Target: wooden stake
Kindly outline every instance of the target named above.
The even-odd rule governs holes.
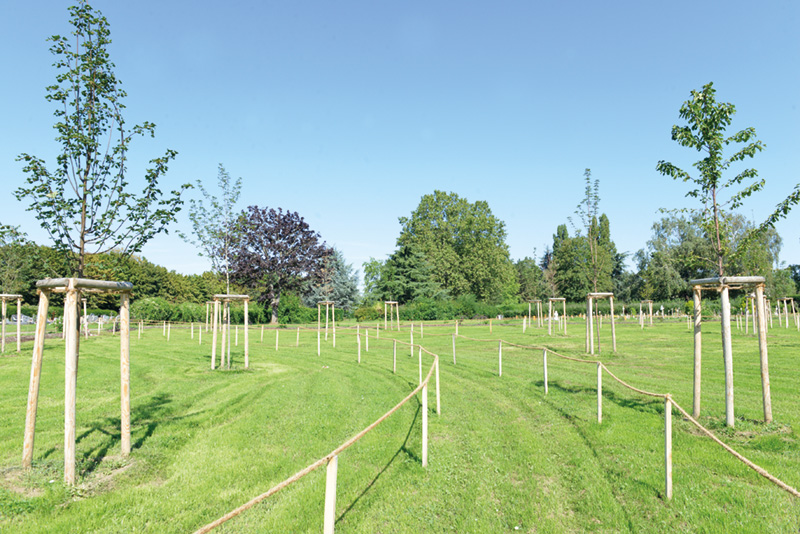
[[[549,306],[548,325],[548,336],[552,335],[552,301],[548,301]]]
[[[701,376],[702,368],[701,364],[702,356],[702,342],[701,321],[702,317],[701,308],[701,289],[695,286],[693,290],[694,308],[694,366],[693,389],[693,418],[698,419],[700,415],[701,405]]]
[[[193,320],[191,323],[191,339],[194,339],[194,331]]]
[[[422,389],[422,467],[427,467],[428,463],[428,405],[428,387],[426,382]]]
[[[38,404],[38,398],[42,365],[43,350],[48,309],[49,305],[50,291],[42,289],[39,293],[39,299],[31,370],[29,387],[23,448],[23,466],[26,470],[31,467],[34,446],[35,426]]]
[[[763,410],[765,423],[769,423],[773,421],[771,400],[769,370],[766,331],[766,312],[764,298],[764,286],[759,284],[756,288],[756,299],[757,331],[759,342],[760,364],[761,369],[762,389]]]
[[[217,344],[218,322],[219,305],[219,301],[215,300],[214,301],[213,321],[212,328],[212,345],[211,368],[213,371],[216,367],[216,354]]]
[[[338,461],[338,456],[334,456],[328,461],[326,472],[326,486],[324,510],[324,534],[333,534],[334,530],[336,506],[337,473]]]
[[[121,324],[120,335],[121,402],[121,452],[123,457],[128,456],[131,451],[130,406],[130,345],[129,341],[130,335],[130,293],[121,293],[120,320]]]
[[[499,340],[498,347],[498,376],[502,378],[502,340]]]
[[[79,342],[78,321],[78,307],[79,291],[74,288],[75,279],[71,278],[66,292],[65,305],[67,312],[67,319],[65,345],[65,412],[64,457],[64,482],[68,485],[75,485],[75,450],[76,428],[76,397]]]
[[[435,360],[435,364],[436,398],[436,409],[437,415],[441,415],[440,390],[439,367],[439,360],[437,355]]]
[[[602,364],[599,362],[597,362],[597,417],[598,423],[602,423]]]
[[[414,345],[413,332],[413,328],[412,326],[412,330],[410,333],[410,356],[414,357],[413,356],[414,352]]]
[[[21,304],[22,300],[19,297],[17,300],[17,315],[16,313],[17,319],[16,323],[17,329],[17,352],[21,352]]]
[[[734,408],[733,383],[732,356],[732,348],[730,324],[730,310],[729,289],[727,285],[723,285],[721,291],[721,330],[723,350],[723,355],[725,375],[725,394],[726,416],[726,426],[733,427],[735,423]]]
[[[613,296],[609,297],[610,305],[610,312],[612,339],[612,350],[615,354],[617,350],[616,343],[615,327],[614,310],[614,301]]]
[[[673,492],[672,489],[672,403],[670,398],[668,395],[665,400],[665,496],[667,500],[671,500]]]
[[[543,349],[543,376],[544,388],[545,394],[548,394],[548,378],[547,355],[547,349]]]

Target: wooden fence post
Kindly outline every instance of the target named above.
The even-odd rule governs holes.
[[[17,329],[17,352],[21,352],[21,305],[22,301],[21,298],[17,298],[17,319],[16,323]]]
[[[412,325],[410,335],[410,354],[413,358],[414,350],[414,345],[413,326],[413,322]]]
[[[193,320],[191,323],[191,339],[194,339],[194,331]]]
[[[613,296],[609,297],[610,303],[610,309],[611,317],[610,315],[611,322],[612,344],[612,350],[615,354],[617,350],[616,345],[615,325],[614,310],[614,301]]]
[[[598,423],[602,423],[602,364],[599,362],[597,362],[597,417]]]
[[[66,292],[65,303],[67,314],[65,345],[65,409],[64,464],[64,480],[67,485],[75,485],[75,456],[76,422],[76,396],[79,341],[78,306],[79,291],[74,287],[75,279],[71,278]]]
[[[498,347],[498,376],[502,378],[502,340],[499,340]]]
[[[721,289],[721,328],[725,377],[725,394],[726,416],[726,425],[733,428],[735,424],[734,407],[733,384],[732,355],[732,346],[730,326],[730,310],[729,287],[725,284]]]
[[[772,412],[770,386],[768,355],[766,333],[766,314],[764,298],[764,286],[759,284],[756,288],[756,301],[757,329],[757,333],[759,341],[760,365],[761,369],[762,389],[763,410],[765,423],[770,423],[773,419]]]
[[[436,391],[436,409],[437,415],[441,415],[440,390],[439,367],[439,359],[436,355],[435,364],[435,369]]]
[[[337,473],[338,461],[338,456],[333,456],[329,461],[327,465],[326,476],[326,486],[324,510],[324,534],[333,534],[334,530],[336,506]]]
[[[548,379],[547,356],[547,349],[543,349],[543,374],[544,388],[545,394],[548,394]]]
[[[427,467],[428,445],[428,386],[426,382],[422,389],[422,467]]]
[[[245,369],[249,369],[249,300],[245,299],[244,302],[244,349]],[[277,337],[276,339],[276,351],[277,349]]]
[[[368,330],[369,329],[365,330],[365,346],[366,352],[369,352],[369,341]]]
[[[665,495],[667,500],[671,500],[672,496],[672,421],[672,404],[671,399],[668,395],[665,399]]]

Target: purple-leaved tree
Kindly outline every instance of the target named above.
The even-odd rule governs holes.
[[[232,277],[236,282],[260,293],[258,301],[272,310],[271,323],[278,323],[278,310],[281,294],[286,291],[298,291],[307,281],[317,278],[329,252],[319,233],[313,231],[300,215],[294,212],[249,206],[238,218],[238,241],[233,248],[230,268]]]

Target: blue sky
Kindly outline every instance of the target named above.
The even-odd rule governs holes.
[[[249,2],[161,1],[114,2],[107,0],[92,3],[109,19],[112,38],[111,57],[128,96],[126,118],[129,125],[147,120],[158,124],[155,139],[137,139],[131,150],[130,180],[141,180],[146,162],[171,148],[180,152],[162,183],[165,190],[199,179],[215,189],[218,162],[244,183],[240,208],[253,204],[297,211],[357,268],[371,256],[383,259],[393,251],[400,228],[397,217],[410,215],[422,196],[438,189],[455,192],[471,201],[486,200],[496,216],[505,222],[512,259],[541,253],[581,200],[585,167],[600,181],[601,210],[610,217],[612,236],[619,250],[633,253],[645,245],[661,208],[695,207],[695,200],[683,198],[689,186],[659,175],[654,168],[662,158],[688,169],[699,155],[670,141],[670,130],[691,90],[713,80],[719,100],[735,103],[738,110],[730,133],[752,125],[768,148],[750,162],[767,182],[766,189],[748,202],[742,214],[759,221],[800,182],[797,160],[800,146],[800,2],[596,2],[562,1]],[[3,119],[0,129],[0,181],[8,192],[24,181],[17,155],[25,151],[55,162],[53,107],[43,98],[55,75],[46,37],[69,32],[67,1],[6,2],[0,28],[4,82],[0,85]],[[145,257],[184,274],[202,272],[210,267],[174,230],[190,230],[185,211],[168,236],[159,236],[144,248]],[[19,225],[35,240],[45,244],[48,238],[26,206],[8,195],[0,203],[0,223]],[[777,227],[784,241],[782,261],[800,264],[800,207]]]

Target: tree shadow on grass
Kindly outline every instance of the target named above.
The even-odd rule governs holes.
[[[603,387],[602,399],[606,399],[621,407],[638,411],[642,413],[657,414],[663,415],[664,411],[664,400],[651,397],[641,398],[636,398],[632,396],[621,396],[606,387]],[[557,389],[567,393],[585,393],[596,394],[596,386],[584,386],[564,385],[557,381],[553,382],[548,381],[549,388]],[[545,383],[541,380],[534,383],[539,387],[543,388]],[[630,395],[639,395],[637,392]]]
[[[607,462],[610,458],[600,456],[595,446],[589,438],[579,422],[586,425],[587,421],[578,417],[568,412],[563,408],[550,401],[547,397],[543,397],[542,402],[561,415],[561,417],[570,423],[575,431],[584,443],[586,447],[593,455],[597,464],[603,472],[611,488],[613,494],[615,485],[613,478],[626,478],[628,482],[644,489],[647,493],[651,493],[663,499],[663,494],[659,489],[639,480],[627,476],[623,473],[615,471],[606,467]],[[562,386],[557,384],[551,384],[550,386],[570,393],[585,391],[597,392],[595,388],[590,388]],[[630,514],[624,505],[619,505],[630,532],[636,531]]]
[[[413,431],[417,420],[420,415],[422,405],[418,405],[407,434],[402,444],[388,462],[366,486],[341,515],[336,520],[336,524],[344,519],[346,515],[350,512],[375,484],[378,480],[401,454],[405,454],[416,462],[421,462],[421,459],[412,451],[408,447],[408,442]]]

